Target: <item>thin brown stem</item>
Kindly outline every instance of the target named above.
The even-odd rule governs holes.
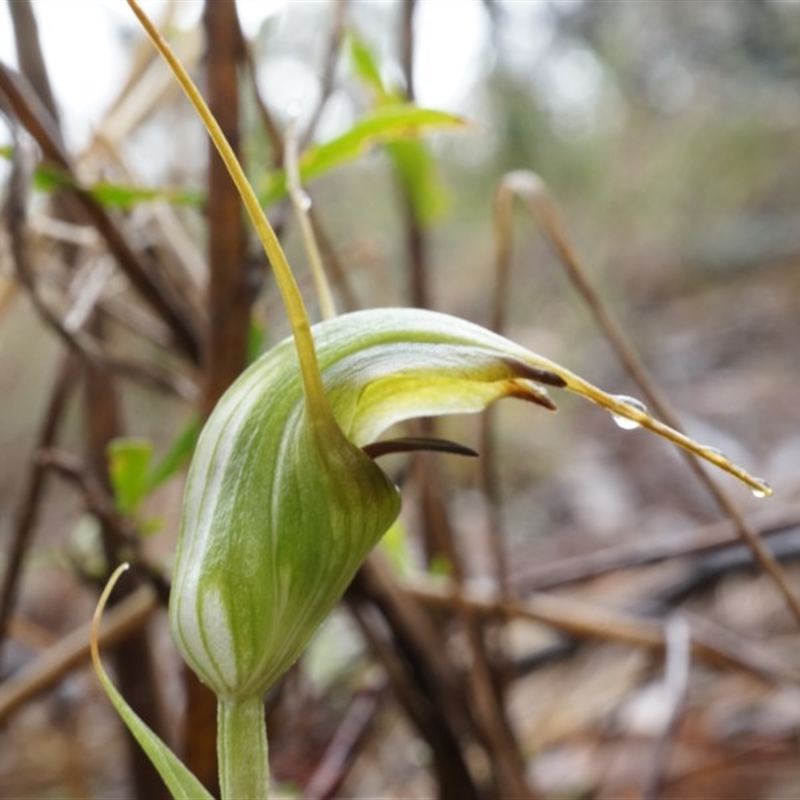
[[[382,664],[397,696],[409,718],[429,744],[441,798],[478,798],[479,791],[465,758],[462,740],[472,727],[468,709],[458,700],[460,679],[446,658],[441,645],[440,636],[418,602],[412,599],[398,586],[378,554],[373,553],[362,566],[345,597],[373,652]],[[390,644],[372,612],[378,610],[393,634]]]
[[[284,148],[283,135],[279,125],[275,120],[258,86],[256,64],[251,44],[245,40],[240,28],[241,39],[240,43],[244,56],[244,61],[251,84],[257,111],[272,148],[271,164],[276,169],[280,169],[284,160]]]
[[[502,594],[506,595],[509,591],[509,574],[502,521],[499,470],[495,442],[494,409],[490,407],[480,416],[479,431],[480,451],[482,456],[480,468],[481,482],[487,504],[488,544],[492,559],[495,579]],[[513,198],[508,193],[498,192],[495,198],[495,279],[492,296],[489,325],[493,331],[503,335],[505,326],[505,310],[511,249],[510,227],[511,223],[510,208]]]
[[[308,800],[326,800],[336,795],[357,757],[359,751],[372,730],[383,700],[386,696],[385,687],[381,686],[358,693],[350,702],[347,714],[329,743],[321,760],[304,789],[304,797]]]
[[[713,552],[734,545],[742,546],[735,523],[727,518],[696,530],[674,531],[645,539],[636,539],[590,552],[558,559],[538,558],[535,564],[520,564],[512,573],[512,583],[518,593],[524,595],[532,591],[540,591],[579,582],[620,570],[658,563],[668,559]],[[800,508],[789,507],[776,514],[755,516],[747,521],[758,530],[760,538],[772,538],[800,528]]]
[[[42,104],[53,120],[56,130],[60,126],[58,109],[52,90],[41,47],[37,23],[30,0],[16,0],[7,4],[14,31],[14,38],[17,51],[17,59],[21,73],[27,77]]]
[[[497,617],[511,619],[525,619],[545,624],[576,638],[615,642],[660,651],[664,650],[664,627],[661,622],[570,598],[545,594],[535,594],[522,601],[480,596],[418,579],[404,587],[409,594],[426,604],[456,613],[460,605],[479,617]],[[770,657],[763,647],[728,633],[705,621],[687,616],[690,622],[693,655],[715,666],[742,670],[770,683],[779,684],[785,682],[800,683],[800,672],[785,667],[778,659]]]
[[[0,646],[5,639],[9,620],[15,604],[22,575],[22,565],[29,549],[37,520],[41,510],[46,482],[46,469],[35,459],[28,464],[15,516],[10,540],[6,545],[6,566],[0,591]],[[50,448],[55,444],[76,379],[76,359],[69,353],[62,355],[34,447],[34,454]]]
[[[190,308],[155,266],[139,257],[117,223],[89,192],[81,188],[75,176],[70,159],[60,144],[60,136],[54,128],[53,122],[25,79],[0,62],[0,95],[4,96],[5,104],[36,141],[47,158],[66,173],[72,193],[86,215],[102,236],[120,266],[138,292],[167,323],[182,351],[194,361],[198,361],[200,354],[197,322]]]
[[[208,415],[224,392],[246,366],[250,311],[256,287],[247,267],[246,252],[246,235],[241,198],[213,144],[209,142],[208,193],[207,213],[210,276],[207,296],[209,325],[206,343],[206,383],[204,389],[203,413]],[[234,3],[206,2],[203,19],[206,36],[207,92],[209,107],[235,153],[240,151],[240,124],[238,68],[242,58],[240,26]]]
[[[301,150],[305,149],[312,141],[319,121],[335,86],[336,68],[344,39],[348,0],[336,0],[333,4],[333,13],[334,17],[322,70],[321,89],[319,98],[304,132],[299,138]]]
[[[344,311],[348,312],[359,309],[363,306],[358,299],[352,285],[348,272],[337,253],[316,208],[312,205],[308,211],[308,215],[315,238],[319,245],[320,251],[326,271],[330,275],[332,284],[341,300]]]
[[[86,663],[90,656],[90,621],[70,633],[48,648],[32,663],[0,684],[0,721],[6,720],[12,713],[28,702],[57,685],[69,674]],[[103,616],[99,644],[104,652],[141,628],[159,607],[158,597],[150,586],[142,586],[118,603]],[[9,629],[13,636],[15,619],[11,617]]]

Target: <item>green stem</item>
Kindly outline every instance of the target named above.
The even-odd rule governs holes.
[[[269,795],[269,773],[266,728],[263,702],[260,696],[243,700],[218,700],[218,732],[217,743],[221,793],[222,800],[267,800]]]

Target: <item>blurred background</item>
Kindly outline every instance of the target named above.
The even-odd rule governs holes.
[[[483,463],[444,455],[382,462],[404,487],[404,515],[381,552],[397,606],[380,602],[373,575],[362,578],[301,663],[266,703],[277,792],[288,797],[541,797],[788,798],[800,794],[799,622],[776,584],[739,543],[742,531],[761,535],[790,591],[798,591],[800,452],[800,3],[763,0],[699,3],[564,0],[447,0],[278,2],[145,3],[234,136],[318,319],[297,224],[277,185],[289,119],[296,119],[301,153],[334,153],[327,168],[307,181],[313,221],[341,309],[421,304],[489,325],[497,277],[494,217],[497,188],[511,170],[533,170],[553,192],[589,281],[687,432],[770,482],[776,496],[762,501],[724,475],[711,493],[671,446],[644,432],[620,430],[603,410],[558,395],[559,415],[508,401],[481,419],[442,420],[436,431],[484,452]],[[0,238],[0,529],[3,640],[0,694],[0,795],[7,797],[151,797],[158,791],[103,696],[81,648],[99,588],[116,561],[132,557],[140,568],[128,598],[148,598],[122,632],[111,665],[121,688],[143,693],[146,712],[194,765],[205,763],[182,720],[195,701],[169,641],[162,610],[181,503],[182,478],[198,422],[245,364],[289,331],[269,271],[225,181],[210,163],[205,135],[123,2],[10,2],[0,7],[0,187],[5,203]],[[514,232],[502,323],[508,336],[615,393],[644,397],[522,201],[509,219]],[[445,573],[464,598],[498,586],[517,610],[495,606],[476,618],[430,594]],[[449,114],[434,124],[402,124],[365,134],[365,123],[409,102]],[[404,630],[397,609],[425,610],[423,630]],[[440,638],[442,664],[425,649],[425,624]],[[143,479],[137,490],[119,474],[128,468]],[[358,145],[349,155],[333,147],[350,136]]]

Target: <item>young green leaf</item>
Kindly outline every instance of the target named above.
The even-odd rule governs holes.
[[[421,141],[394,141],[386,143],[386,150],[393,165],[396,175],[411,203],[411,210],[417,223],[424,227],[436,221],[447,207],[447,194],[438,176],[435,163],[425,143]],[[359,35],[351,31],[349,38],[349,50],[354,71],[374,93],[374,102],[378,109],[392,108],[406,99],[402,88],[389,86],[382,78],[377,55]]]
[[[401,101],[403,97],[402,91],[389,88],[383,79],[375,52],[369,47],[364,39],[356,31],[350,31],[347,38],[348,50],[354,73],[368,86],[375,92],[376,98],[380,103],[395,102]]]
[[[108,448],[109,470],[117,509],[124,514],[135,514],[149,489],[148,477],[153,455],[152,443],[147,440],[139,438],[117,438],[110,443]]]
[[[130,732],[140,745],[163,780],[175,800],[213,800],[212,796],[167,746],[132,709],[118,691],[104,669],[99,652],[98,637],[101,617],[109,596],[122,573],[129,567],[124,563],[113,573],[101,596],[95,611],[92,623],[91,646],[91,655],[95,671],[109,698]]]
[[[103,207],[128,210],[142,203],[157,201],[163,201],[174,205],[200,207],[205,199],[203,192],[183,189],[142,187],[103,181],[81,186],[66,170],[50,164],[39,164],[33,172],[33,187],[41,192],[52,192],[62,188],[83,189],[93,196]],[[0,146],[0,157],[10,160],[13,158],[13,146]]]
[[[102,205],[107,208],[116,208],[122,210],[129,210],[142,203],[161,201],[177,206],[201,207],[205,201],[205,194],[198,190],[190,190],[163,188],[139,187],[102,181],[88,187],[89,193]]]
[[[154,463],[154,451],[152,442],[146,439],[135,437],[120,437],[110,443],[108,449],[109,471],[117,509],[124,514],[133,515],[137,513],[141,504],[149,494],[172,477],[189,461],[199,434],[200,424],[198,418],[193,418],[178,436],[164,455]]]
[[[463,118],[445,112],[423,108],[407,103],[399,103],[380,107],[360,119],[348,131],[325,143],[313,146],[306,150],[299,162],[300,179],[305,185],[338,167],[355,160],[377,145],[413,139],[430,132],[461,129],[467,124]],[[272,174],[268,184],[260,198],[262,205],[267,206],[283,198],[288,190],[285,172],[281,170]]]
[[[159,487],[175,475],[189,462],[199,435],[201,424],[197,416],[191,418],[163,456],[149,469],[146,478],[146,488],[148,493]]]

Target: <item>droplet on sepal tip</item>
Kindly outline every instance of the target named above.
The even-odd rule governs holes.
[[[648,413],[646,405],[641,401],[635,398],[623,395],[618,395],[613,398],[617,401],[630,407],[634,410],[645,414]],[[622,415],[612,412],[612,418],[616,425],[624,430],[633,430],[642,426],[639,422]]]
[[[757,479],[758,485],[751,487],[752,496],[758,499],[762,499],[772,494],[772,488],[767,482],[760,478]]]

